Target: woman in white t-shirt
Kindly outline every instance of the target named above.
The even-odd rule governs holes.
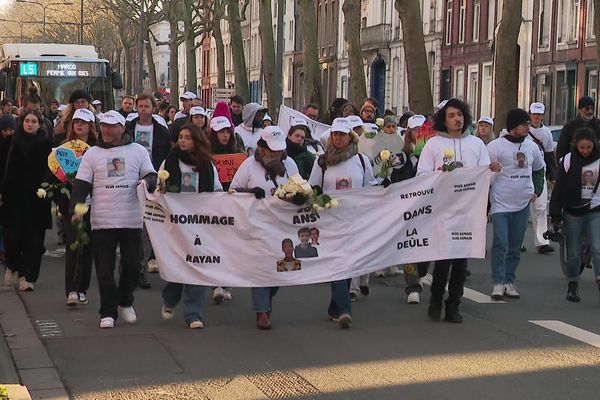
[[[218,173],[211,160],[210,146],[204,134],[199,127],[189,124],[182,127],[179,133],[178,141],[159,169],[169,171],[169,177],[160,190],[164,192],[193,193],[222,191],[222,186],[218,178]],[[163,319],[168,320],[172,319],[174,315],[174,309],[184,294],[184,319],[190,329],[199,329],[204,327],[202,308],[205,286],[167,282],[162,292],[163,301],[162,312]]]
[[[308,182],[314,186],[320,186],[326,192],[377,185],[369,158],[358,152],[358,135],[352,131],[351,126],[346,118],[335,118],[331,130],[331,135],[327,143],[325,154],[316,159]],[[341,328],[349,328],[351,321],[350,296],[352,292],[356,298],[356,291],[360,292],[359,286],[363,286],[363,291],[368,294],[364,288],[368,288],[368,275],[358,278],[352,279],[352,288],[350,288],[351,279],[331,282],[331,289],[332,295],[328,312],[331,318],[337,321]]]
[[[568,287],[567,296],[567,301],[579,302],[578,285],[580,270],[582,243],[582,238],[586,236],[590,243],[595,279],[600,290],[600,194],[598,188],[600,165],[600,152],[594,132],[589,128],[580,128],[574,134],[575,142],[572,151],[565,156],[561,162],[559,167],[555,186],[552,193],[550,204],[550,214],[554,227],[564,220],[566,238]]]
[[[230,187],[230,191],[245,192],[252,192],[257,199],[262,199],[267,195],[272,196],[278,186],[287,183],[288,178],[298,173],[298,167],[291,157],[287,157],[285,152],[286,146],[286,136],[278,126],[269,126],[261,131],[261,138],[257,142],[257,146],[253,156],[251,156],[244,161],[236,172]],[[277,292],[279,287],[258,287],[252,289],[253,307],[256,313],[258,329],[271,329],[270,319],[272,299]]]

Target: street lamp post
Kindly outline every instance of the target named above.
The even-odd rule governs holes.
[[[59,2],[52,3],[45,5],[39,2],[30,0],[15,0],[20,3],[25,3],[38,5],[42,7],[43,9],[43,18],[42,22],[43,26],[43,37],[44,43],[47,39],[46,34],[46,12],[47,8],[53,5],[71,5],[74,3],[70,2],[63,2],[57,3]]]

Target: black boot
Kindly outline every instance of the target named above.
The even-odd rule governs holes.
[[[458,310],[459,302],[454,302],[450,303],[446,303],[445,308],[445,321],[455,323],[462,323],[463,319],[461,315]]]
[[[151,287],[151,285],[147,280],[144,272],[142,271],[140,274],[139,278],[138,287],[142,289],[150,289]]]
[[[575,302],[580,302],[580,297],[578,294],[578,282],[569,282],[568,284],[567,299],[568,301]]]
[[[432,296],[430,300],[428,311],[428,315],[431,319],[435,321],[439,321],[441,318],[442,307],[442,303],[441,299],[436,299]]]

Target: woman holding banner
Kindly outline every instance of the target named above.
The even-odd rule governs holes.
[[[341,189],[358,188],[377,185],[377,181],[374,177],[370,161],[368,157],[358,152],[358,135],[352,131],[350,124],[346,118],[335,118],[331,130],[331,135],[327,143],[326,152],[315,161],[309,180],[310,185],[322,187],[324,191],[328,192]],[[340,327],[349,328],[351,320],[350,296],[349,292],[351,279],[331,282],[331,299],[328,312],[333,321],[337,321]]]
[[[289,177],[298,174],[298,167],[291,157],[287,157],[285,152],[286,148],[285,133],[277,126],[269,126],[261,131],[261,137],[257,142],[257,147],[254,155],[245,160],[237,171],[231,184],[230,192],[234,191],[254,193],[256,199],[261,199],[268,195],[273,195],[278,186],[287,183]],[[272,306],[272,298],[278,292],[279,287],[257,287],[252,289],[252,296],[253,306],[256,313],[258,329],[271,329],[270,317]]]
[[[76,232],[69,216],[69,198],[59,193],[53,200],[57,204],[60,214],[66,239],[65,268],[65,291],[68,306],[75,306],[79,304],[88,304],[86,294],[90,284],[93,259],[90,243],[75,251],[71,249],[71,245],[76,239]],[[95,115],[87,109],[83,108],[75,111],[72,119],[67,124],[67,138],[64,142],[79,140],[91,146],[95,145],[97,138]],[[91,211],[83,216],[87,234],[91,236],[90,232],[91,226],[90,219]],[[67,189],[71,190],[71,184],[67,181]],[[54,182],[59,182],[57,177]],[[80,252],[79,257],[76,252]]]
[[[222,186],[218,179],[218,173],[211,160],[210,146],[202,130],[197,125],[187,124],[179,131],[179,137],[176,145],[159,168],[159,189],[163,192],[183,192],[183,186],[193,187],[196,193],[222,191]],[[200,329],[204,327],[202,310],[205,286],[167,282],[162,292],[163,304],[161,312],[163,319],[168,320],[173,319],[175,308],[183,294],[184,302],[183,308],[184,318],[188,327],[192,329]],[[160,181],[161,171],[167,171],[169,176],[164,183]]]
[[[7,272],[5,276],[5,283],[12,284],[12,273],[18,271],[19,279],[19,290],[24,291],[32,291],[39,275],[42,256],[45,251],[44,245],[45,231],[51,227],[50,201],[44,196],[39,196],[35,193],[48,175],[48,156],[51,150],[51,141],[48,134],[43,127],[44,118],[38,111],[26,110],[19,118],[16,133],[12,136],[5,138],[0,146],[0,197],[2,225],[4,229],[7,252]]]

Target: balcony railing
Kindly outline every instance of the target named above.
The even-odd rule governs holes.
[[[392,34],[392,28],[391,24],[380,24],[372,26],[361,29],[361,46],[363,50],[375,49],[379,48],[388,47],[391,40]]]

